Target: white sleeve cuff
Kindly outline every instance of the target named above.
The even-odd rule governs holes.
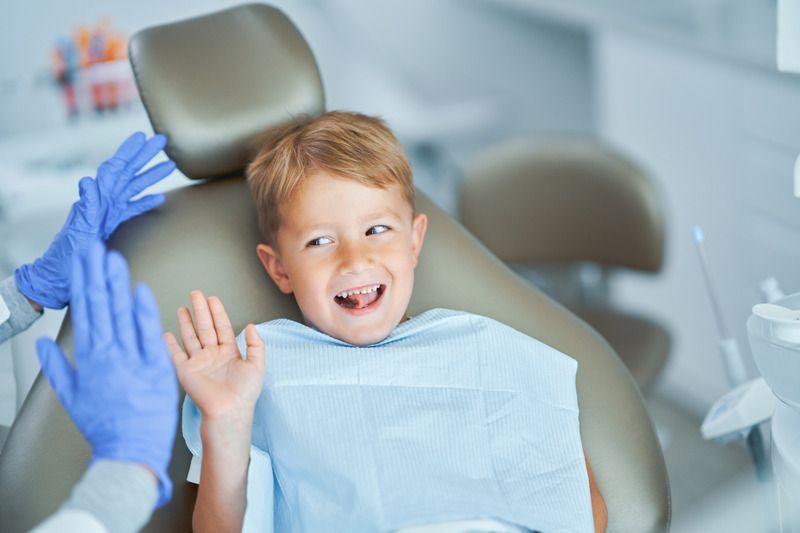
[[[30,533],[53,533],[76,532],[78,531],[86,533],[108,533],[106,527],[95,517],[87,511],[74,509],[61,509],[32,530]]]
[[[0,295],[0,324],[4,323],[9,319],[10,315],[10,311],[6,303],[1,294]]]

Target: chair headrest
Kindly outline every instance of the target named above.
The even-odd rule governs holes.
[[[129,56],[145,107],[155,131],[168,137],[167,153],[185,175],[193,179],[222,177],[241,172],[247,163],[248,150],[253,139],[267,129],[302,114],[316,115],[324,111],[324,94],[320,74],[310,48],[294,24],[279,9],[261,4],[247,4],[208,15],[150,28],[138,32],[130,39]]]

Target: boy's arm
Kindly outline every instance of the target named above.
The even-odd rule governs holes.
[[[200,483],[193,519],[193,530],[198,531],[241,531],[246,503],[246,489],[254,407],[262,389],[264,377],[264,344],[253,325],[248,325],[245,331],[246,358],[242,359],[236,343],[232,327],[219,298],[211,297],[207,300],[199,290],[190,294],[194,316],[194,323],[187,308],[178,308],[178,320],[185,353],[172,333],[165,334],[165,340],[173,359],[180,382],[202,415],[201,434],[203,452]]]
[[[592,508],[594,520],[595,531],[599,533],[603,533],[606,531],[608,516],[606,505],[603,497],[598,487],[587,457],[584,450],[584,454],[589,480]]]
[[[193,530],[197,532],[210,531],[241,531],[246,504],[246,492],[252,424],[252,409],[249,416],[245,413],[238,417],[210,419],[203,419],[201,434],[203,451],[200,483],[193,516]]]

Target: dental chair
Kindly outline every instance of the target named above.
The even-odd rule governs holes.
[[[541,136],[501,142],[480,154],[465,175],[459,193],[459,220],[498,257],[595,328],[614,348],[644,393],[649,389],[666,363],[670,347],[670,337],[663,325],[639,312],[620,309],[612,303],[609,287],[614,274],[622,270],[647,274],[658,273],[663,265],[665,224],[656,187],[643,170],[613,149],[593,139],[567,136]]]
[[[221,297],[237,330],[250,321],[265,321],[279,317],[301,318],[293,299],[280,293],[268,278],[254,253],[259,237],[254,208],[242,174],[251,140],[265,129],[300,113],[317,114],[324,110],[323,88],[313,55],[301,35],[283,13],[267,5],[249,4],[205,16],[141,31],[131,39],[130,54],[140,92],[154,128],[169,137],[168,153],[183,173],[199,183],[169,193],[165,205],[120,227],[108,244],[127,257],[133,280],[147,282],[157,295],[165,328],[177,333],[176,308],[187,303],[189,291],[196,288]],[[411,315],[435,307],[461,309],[493,317],[545,342],[579,360],[578,385],[582,439],[609,511],[609,531],[637,532],[664,531],[669,523],[669,491],[663,457],[650,420],[629,373],[606,342],[582,321],[516,276],[471,235],[420,193],[417,208],[430,217],[428,234],[417,271]],[[24,531],[55,510],[84,472],[91,451],[71,423],[45,379],[40,374],[13,425],[0,459],[0,530],[11,533]],[[172,502],[155,513],[144,531],[190,531],[196,487],[185,482],[190,456],[178,430],[170,471],[175,486]],[[57,340],[69,354],[73,346],[70,318],[66,319]]]

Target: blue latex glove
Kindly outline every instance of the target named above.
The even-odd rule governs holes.
[[[92,460],[107,459],[131,462],[147,466],[159,481],[159,507],[170,500],[172,487],[167,471],[177,424],[178,392],[174,367],[167,352],[156,302],[152,293],[146,285],[140,283],[132,296],[126,262],[120,254],[112,251],[107,254],[101,241],[92,241],[85,252],[77,253],[73,262],[70,309],[73,329],[75,367],[70,364],[59,347],[49,338],[40,338],[37,343],[37,350],[44,373],[75,424],[92,447]]]
[[[85,249],[93,239],[106,240],[121,223],[163,203],[165,197],[161,194],[145,196],[135,201],[129,201],[149,186],[163,179],[174,170],[175,164],[170,160],[158,164],[141,173],[137,174],[147,163],[166,146],[166,137],[157,134],[147,141],[144,133],[136,132],[123,142],[113,157],[99,166],[96,180],[86,176],[79,183],[80,199],[72,205],[66,222],[43,256],[32,263],[21,266],[15,272],[16,284],[21,293],[31,300],[46,308],[61,309],[66,305],[69,298],[69,270],[73,253]]]

